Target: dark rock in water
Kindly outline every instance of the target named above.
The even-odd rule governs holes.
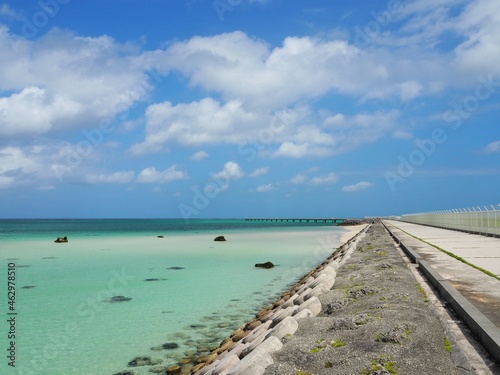
[[[259,263],[255,264],[255,267],[260,268],[264,268],[269,269],[274,267],[274,264],[271,262],[270,261],[263,263]]]
[[[128,363],[128,366],[132,367],[143,366],[150,366],[159,364],[163,361],[160,359],[153,359],[150,357],[144,356],[140,356],[142,357],[137,357]]]
[[[223,236],[218,236],[213,240],[216,241],[226,241],[225,237]]]
[[[132,298],[127,297],[123,296],[114,296],[104,302],[114,303],[121,302],[130,301]]]
[[[186,268],[184,267],[175,266],[171,267],[167,268],[167,269],[172,270],[181,270]]]
[[[166,373],[166,367],[164,366],[155,366],[150,369],[149,372],[158,374],[162,374],[162,375]]]
[[[157,278],[147,278],[149,279],[144,279],[144,281],[159,281],[159,279]]]
[[[124,370],[126,371],[122,371],[114,374],[115,375],[134,375],[136,374],[132,371]]]
[[[178,348],[180,346],[176,343],[172,342],[168,343],[166,343],[162,345],[155,347],[151,347],[151,350],[155,351],[168,350],[173,350]]]
[[[171,366],[166,369],[166,374],[169,375],[177,375],[182,373],[181,367],[177,365],[173,365],[175,366]]]
[[[57,237],[57,239],[53,242],[58,243],[65,243],[69,242],[67,237],[65,236],[63,237]]]
[[[162,235],[158,235],[157,238],[164,238],[164,236]]]
[[[166,343],[162,345],[163,349],[169,350],[176,349],[180,346],[176,343]]]
[[[28,286],[23,286],[22,289],[31,289],[36,287],[33,285],[26,285]]]

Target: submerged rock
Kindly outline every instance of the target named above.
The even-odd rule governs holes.
[[[65,237],[57,237],[57,239],[53,242],[58,243],[65,243],[69,242],[67,236],[63,236]]]
[[[264,268],[269,269],[274,267],[274,264],[272,262],[268,261],[264,263],[259,263],[255,264],[255,267],[260,268]]]
[[[174,375],[181,374],[182,372],[181,367],[177,365],[173,365],[175,366],[171,366],[166,369],[166,374],[169,375]]]
[[[167,350],[171,350],[176,349],[180,346],[178,344],[173,342],[170,342],[156,347],[152,347],[151,350],[156,351]]]
[[[218,236],[213,240],[216,241],[226,241],[225,237],[223,236]]]
[[[145,356],[141,356],[135,358],[127,364],[131,367],[142,366],[148,366],[157,365],[161,363],[163,361],[160,359],[152,359],[151,357]]]
[[[123,371],[113,374],[116,375],[132,375],[136,374],[132,371],[126,370],[124,371]]]
[[[113,303],[129,301],[133,299],[132,298],[123,296],[114,296],[106,300],[104,301],[106,302]]]

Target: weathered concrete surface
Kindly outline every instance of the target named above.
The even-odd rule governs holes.
[[[500,275],[500,239],[458,232],[454,231],[395,221],[384,221],[391,231],[406,245],[428,262],[431,267],[445,279],[496,326],[500,329],[500,281],[458,260],[428,244],[410,236],[412,235],[452,253],[479,267]]]
[[[389,370],[396,369],[397,373],[406,375],[437,374],[453,375],[474,373],[460,355],[455,355],[459,350],[452,346],[450,354],[444,347],[446,333],[439,320],[429,309],[411,271],[404,262],[393,241],[381,224],[375,224],[368,229],[367,234],[347,261],[338,269],[336,282],[332,290],[321,295],[322,310],[319,316],[301,319],[299,327],[294,336],[285,336],[283,349],[272,354],[275,363],[266,369],[264,375],[295,375],[300,371],[316,375],[331,374],[387,374]]]

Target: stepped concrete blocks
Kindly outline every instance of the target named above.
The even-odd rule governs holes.
[[[293,306],[294,304],[295,299],[298,298],[299,294],[295,293],[282,305],[282,308],[285,308]]]
[[[274,315],[271,317],[272,321],[270,327],[273,328],[286,318],[293,315],[298,310],[298,306],[292,306],[280,311],[279,311]]]
[[[227,355],[226,357],[217,364],[210,375],[223,375],[228,372],[231,368],[235,367],[240,361],[239,357],[235,355]]]
[[[323,284],[319,284],[306,295],[304,297],[304,302],[305,302],[311,298],[314,297],[318,297],[323,294],[329,291],[330,289]]]
[[[268,337],[273,336],[274,336],[281,340],[284,336],[289,335],[293,335],[296,331],[298,328],[298,324],[296,320],[292,317],[288,316],[275,327],[268,333]]]
[[[335,282],[335,277],[330,276],[326,274],[321,274],[310,284],[310,288],[314,288],[320,284],[322,284],[326,286],[329,291],[333,286]]]
[[[295,306],[296,305],[300,305],[303,303],[304,303],[306,295],[312,291],[312,289],[308,287],[304,289],[294,301]]]
[[[328,265],[326,267],[317,273],[317,277],[322,276],[320,275],[325,275],[330,276],[334,278],[336,277],[336,271],[332,266]]]
[[[265,368],[274,363],[274,362],[271,356],[267,351],[262,348],[256,348],[255,350],[244,358],[234,367],[226,375],[261,375],[265,372]]]
[[[298,312],[300,312],[305,309],[309,309],[313,315],[313,316],[317,316],[322,310],[322,306],[320,301],[318,297],[313,297],[308,300],[299,306]]]
[[[298,321],[305,318],[312,317],[314,316],[312,312],[308,309],[306,308],[301,311],[296,313],[293,317],[294,319]]]
[[[246,344],[246,343],[251,342],[257,337],[268,330],[272,324],[272,320],[269,320],[264,323],[258,327],[251,331],[249,335],[242,339],[242,342]]]
[[[229,352],[231,354],[238,355],[236,356],[240,357],[242,352],[246,347],[250,346],[251,343],[247,343],[245,344],[240,341],[241,342],[237,342],[235,346],[230,349]]]
[[[271,333],[271,330],[263,332],[251,342],[249,343],[250,345],[244,349],[241,353],[240,357],[242,357],[242,358],[246,356],[254,350],[261,344],[263,343],[269,333]]]

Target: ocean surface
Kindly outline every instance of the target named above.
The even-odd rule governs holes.
[[[161,365],[170,365],[187,356],[203,353],[217,345],[235,329],[254,317],[255,313],[272,302],[302,276],[326,259],[341,243],[341,237],[348,230],[328,223],[264,223],[239,220],[0,220],[0,295],[2,319],[0,338],[2,353],[0,374],[30,374],[65,375],[80,374],[111,375],[126,369],[129,361],[138,356],[149,356],[163,361]],[[270,261],[277,265],[272,269],[256,269],[254,263]],[[54,243],[55,238],[68,236],[69,243]],[[147,368],[133,368],[136,374],[147,374]],[[224,235],[227,242],[213,242],[214,237]]]

